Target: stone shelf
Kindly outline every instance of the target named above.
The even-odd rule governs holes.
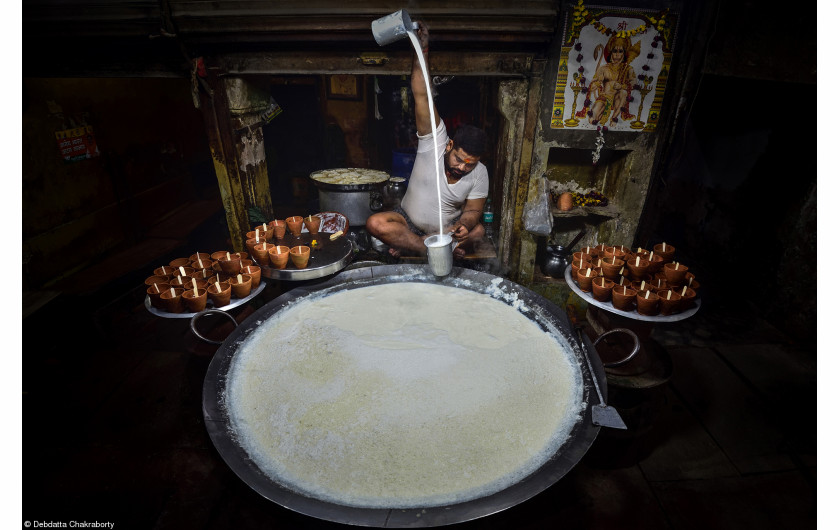
[[[611,218],[616,218],[620,216],[619,210],[613,205],[608,205],[606,206],[578,206],[568,211],[562,211],[555,207],[551,208],[552,216],[556,218],[581,217],[591,215]]]

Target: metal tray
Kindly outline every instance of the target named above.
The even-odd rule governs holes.
[[[266,282],[261,281],[257,288],[251,290],[251,292],[247,297],[239,299],[231,298],[231,303],[217,308],[213,303],[208,296],[206,309],[215,309],[225,311],[238,307],[248,302],[262,292],[266,286]],[[189,312],[177,313],[165,312],[151,306],[150,298],[147,293],[144,303],[147,310],[157,316],[165,318],[174,318],[178,319],[191,318],[200,313],[187,313]]]
[[[652,322],[674,322],[686,319],[694,315],[700,308],[701,302],[699,296],[695,299],[693,307],[685,311],[670,315],[649,316],[640,314],[637,310],[627,311],[618,309],[610,302],[602,302],[595,299],[592,294],[582,291],[575,281],[571,279],[571,264],[565,270],[565,280],[571,289],[588,303],[612,313],[636,320]]]
[[[212,441],[224,461],[240,479],[266,499],[299,513],[325,520],[349,525],[388,528],[413,528],[441,526],[468,521],[496,513],[528,500],[557,482],[583,458],[601,429],[592,422],[592,407],[598,402],[594,385],[596,378],[601,389],[606,389],[606,376],[596,350],[590,344],[582,345],[564,309],[522,286],[486,273],[454,267],[450,275],[443,278],[433,276],[427,265],[404,265],[375,266],[345,271],[326,281],[297,287],[268,302],[233,330],[214,355],[208,368],[203,387],[203,406],[205,426]],[[245,339],[276,313],[312,295],[326,294],[368,286],[400,282],[418,282],[445,285],[485,294],[509,304],[512,297],[519,302],[517,309],[563,344],[568,344],[581,374],[584,387],[582,396],[586,406],[568,438],[551,458],[533,473],[507,488],[485,496],[448,505],[420,506],[401,508],[370,508],[342,505],[316,498],[298,491],[268,476],[254,462],[235,436],[224,400],[228,373]],[[588,357],[592,372],[585,369],[584,356]]]
[[[300,281],[320,278],[340,271],[352,261],[353,248],[352,243],[344,234],[334,241],[330,241],[328,233],[318,233],[313,236],[307,231],[302,232],[300,237],[295,238],[288,231],[282,239],[271,238],[271,243],[291,247],[299,245],[311,246],[311,242],[314,238],[318,242],[317,249],[313,248],[310,253],[310,259],[307,267],[302,269],[295,268],[290,259],[285,269],[279,269],[269,266],[261,266],[262,272],[262,277],[274,280],[283,280]]]

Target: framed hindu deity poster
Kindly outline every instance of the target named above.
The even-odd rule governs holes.
[[[677,14],[666,11],[655,11],[633,8],[584,5],[583,0],[579,0],[572,10],[566,12],[551,121],[551,129],[589,129],[638,132],[650,132],[656,129],[671,63],[678,19]]]

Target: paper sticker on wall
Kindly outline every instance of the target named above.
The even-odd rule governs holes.
[[[92,158],[100,155],[93,133],[92,126],[89,125],[55,132],[55,136],[57,141],[60,155],[65,161],[74,161]]]
[[[567,12],[560,56],[551,123],[551,128],[599,129],[605,127],[615,131],[648,132],[656,130],[671,62],[678,18],[676,13],[617,7],[594,6],[588,7],[580,0],[571,12]]]

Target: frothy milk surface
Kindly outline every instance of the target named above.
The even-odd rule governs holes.
[[[489,296],[457,288],[425,283],[391,283],[307,298],[270,317],[241,344],[228,375],[224,402],[235,438],[254,461],[271,479],[302,494],[345,505],[376,508],[400,508],[441,505],[475,499],[504,489],[539,468],[563,444],[583,411],[582,380],[573,352],[511,306]]]

